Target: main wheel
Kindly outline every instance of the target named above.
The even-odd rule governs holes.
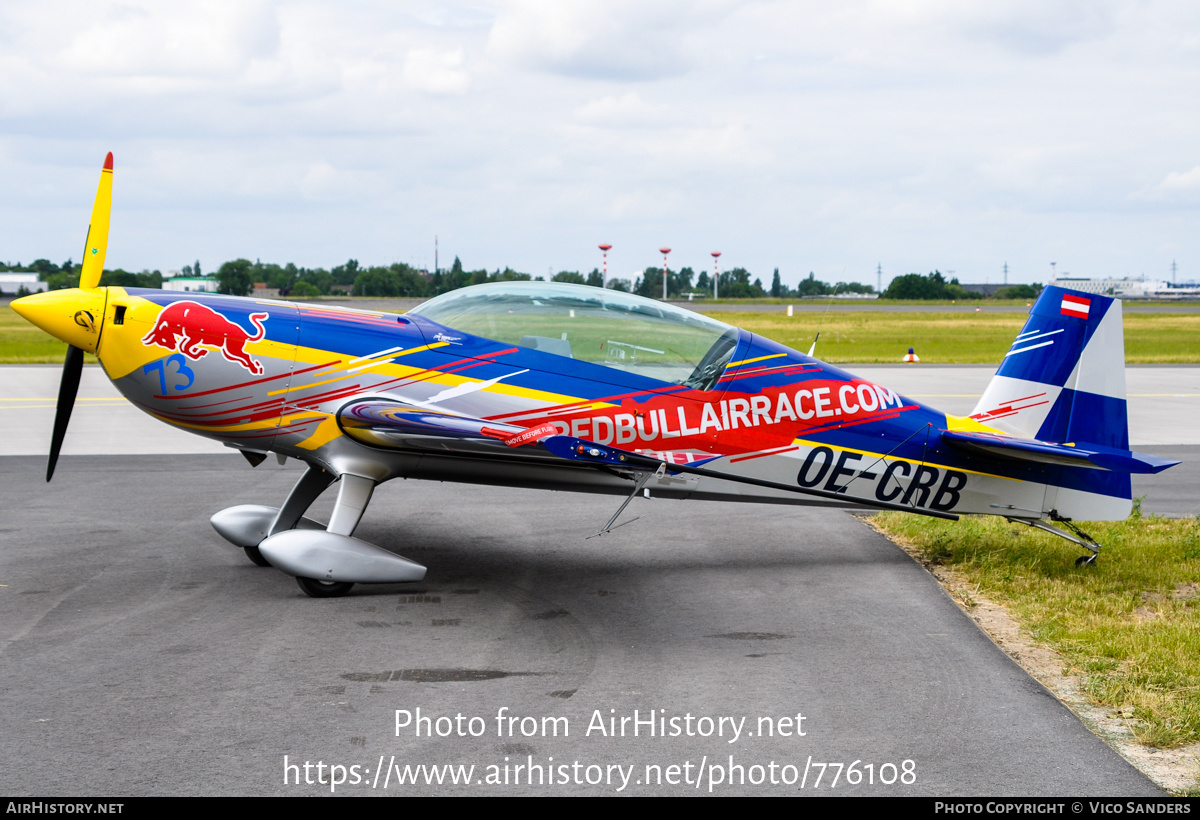
[[[1077,567],[1090,567],[1095,566],[1096,560],[1098,556],[1094,553],[1088,554],[1090,555],[1081,556],[1076,560],[1075,565]]]
[[[259,567],[272,567],[270,563],[261,553],[257,546],[245,546],[244,551],[249,560]]]
[[[296,580],[301,589],[308,595],[315,598],[325,598],[340,597],[346,595],[354,585],[352,582],[335,582],[306,578],[297,576]]]

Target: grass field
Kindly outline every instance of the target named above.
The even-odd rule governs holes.
[[[734,324],[803,352],[807,351],[817,331],[821,333],[815,356],[831,363],[897,363],[911,346],[925,363],[999,363],[1028,317],[1019,313],[895,313],[865,312],[807,313],[789,317],[782,313],[742,312],[714,312],[708,315],[730,324]],[[1200,363],[1200,314],[1124,314],[1126,360],[1129,364],[1178,363]]]
[[[0,364],[63,363],[66,351],[66,345],[25,321],[9,305],[2,305],[0,309]]]
[[[897,363],[911,345],[925,363],[975,363],[998,364],[1023,324],[1026,316],[1018,313],[929,313],[911,314],[862,311],[823,314],[805,313],[790,318],[782,313],[740,312],[713,312],[713,318],[745,328],[803,352],[807,350],[818,330],[821,334],[816,356],[832,363]],[[1124,314],[1127,364],[1200,363],[1200,311],[1194,313]],[[62,363],[66,346],[25,322],[7,304],[0,307],[0,364],[25,363]]]
[[[1005,606],[1034,639],[1058,651],[1064,660],[1063,674],[1080,674],[1089,699],[1127,718],[1136,738],[1147,745],[1168,748],[1200,741],[1200,519],[1141,518],[1136,512],[1128,521],[1085,524],[1081,527],[1105,546],[1095,567],[1075,569],[1079,548],[1053,536],[991,516],[950,522],[901,513],[881,513],[873,519],[883,530],[917,545],[927,561],[948,566],[964,574],[981,595]]]

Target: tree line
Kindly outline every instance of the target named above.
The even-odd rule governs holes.
[[[73,263],[70,258],[60,265],[53,263],[46,259],[38,259],[28,265],[0,263],[0,272],[13,272],[38,273],[38,280],[47,282],[49,290],[78,287],[81,269],[81,265]],[[106,286],[160,288],[165,277],[158,271],[143,271],[139,273],[126,272],[123,268],[103,271],[100,285]]]
[[[308,270],[289,265],[283,267],[240,260],[224,263],[216,273],[222,292],[247,294],[253,282],[264,282],[268,288],[278,288],[281,295],[302,296],[327,295],[334,285],[350,286],[352,294],[358,296],[377,296],[430,297],[466,286],[497,281],[545,281],[545,277],[519,272],[508,268],[489,271],[485,269],[466,270],[457,255],[450,268],[430,273],[402,263],[385,266],[363,267],[354,259],[327,272],[322,269]],[[802,297],[812,295],[873,292],[872,286],[855,283],[824,284],[811,275],[794,290],[781,283],[779,271],[775,269],[771,286],[767,288],[745,268],[737,267],[719,274],[717,289],[721,298]],[[561,271],[549,277],[550,281],[603,287],[653,298],[661,298],[663,291],[663,268],[651,265],[632,280],[612,276],[606,281],[598,267],[586,273],[578,271]],[[711,295],[713,278],[707,271],[695,272],[690,266],[676,270],[666,269],[668,298]]]
[[[237,259],[223,263],[215,273],[220,293],[249,296],[258,282],[286,297],[307,298],[349,291],[353,296],[426,298],[470,285],[500,281],[544,281],[544,277],[518,272],[509,268],[466,270],[457,256],[450,268],[430,272],[399,262],[386,266],[361,266],[355,258],[328,270]],[[719,298],[799,298],[874,293],[873,286],[856,282],[825,283],[812,272],[793,289],[782,283],[776,267],[769,288],[742,266],[718,273],[717,286]],[[983,294],[967,291],[955,278],[948,281],[938,270],[927,274],[912,273],[894,278],[880,297],[901,300],[963,300],[984,298]],[[609,278],[606,284],[598,268],[585,274],[577,271],[560,271],[549,280],[609,288],[653,298],[662,298],[664,268],[651,266],[634,279]],[[0,272],[33,272],[52,289],[78,287],[80,266],[69,259],[60,265],[40,258],[26,266],[0,263]],[[697,274],[690,266],[676,270],[666,269],[668,299],[713,295],[713,277],[706,269]],[[165,278],[159,270],[132,272],[121,269],[104,270],[100,286],[160,288]],[[997,291],[992,298],[1035,298],[1042,285],[1014,285]],[[180,273],[186,276],[204,276],[199,260],[192,265],[184,265]]]
[[[988,297],[981,293],[966,290],[955,277],[947,281],[941,273],[937,270],[925,275],[913,273],[895,277],[881,295],[881,298],[903,300],[967,300],[989,298],[1002,299],[1031,299],[1036,297],[1044,287],[1040,284],[1027,284],[1007,286],[999,289]]]

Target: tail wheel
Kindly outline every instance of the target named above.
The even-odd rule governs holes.
[[[341,597],[347,594],[354,585],[352,582],[335,582],[306,578],[297,576],[296,580],[301,589],[309,596],[315,598],[326,598]]]

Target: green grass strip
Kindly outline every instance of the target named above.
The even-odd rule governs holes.
[[[1104,547],[1095,566],[1078,570],[1073,563],[1083,550],[1054,536],[993,516],[965,518],[955,523],[901,513],[882,512],[873,519],[883,530],[916,545],[928,561],[956,569],[986,597],[1005,606],[1030,635],[1063,655],[1066,674],[1081,674],[1085,693],[1095,703],[1133,717],[1132,733],[1139,742],[1155,747],[1168,748],[1200,741],[1200,519],[1141,518],[1137,512],[1127,521],[1081,524]]]
[[[819,330],[816,358],[832,363],[899,363],[909,347],[913,347],[923,363],[999,364],[1028,317],[1020,313],[958,313],[842,312],[796,314],[730,311],[707,314],[717,319],[746,329],[805,353]],[[1200,312],[1183,314],[1126,313],[1124,317],[1126,360],[1127,364],[1200,363]]]

